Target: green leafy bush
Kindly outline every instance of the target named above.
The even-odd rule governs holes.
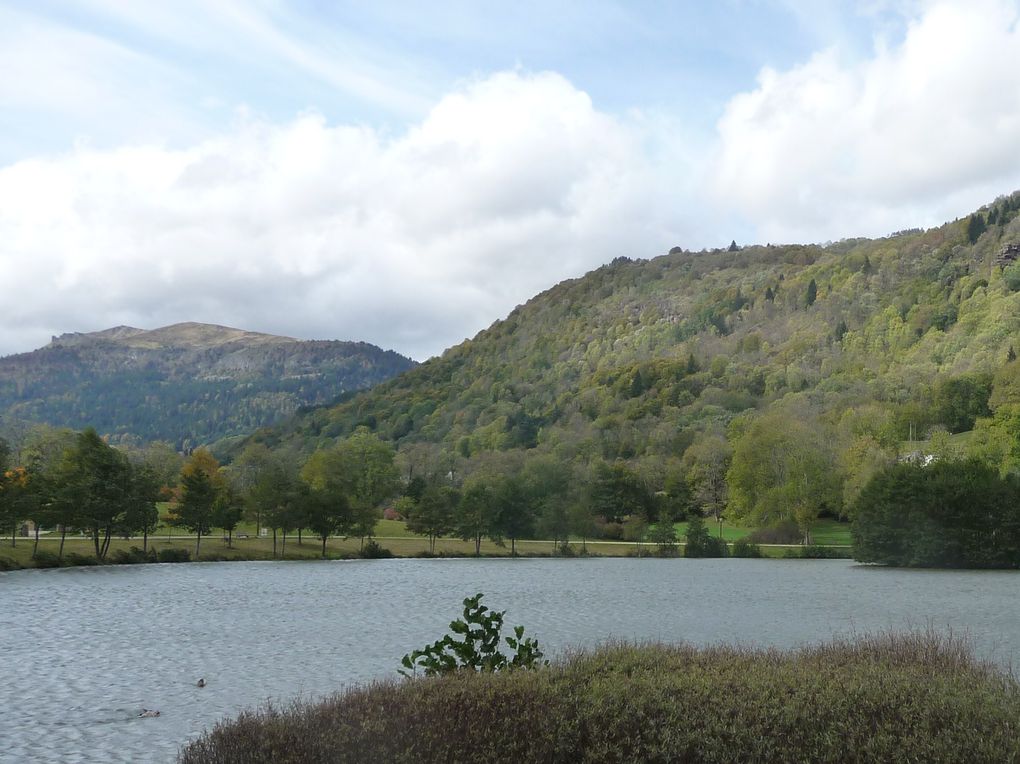
[[[746,538],[743,538],[733,542],[731,549],[731,556],[735,558],[762,558],[762,553],[760,547]]]
[[[95,556],[82,554],[74,552],[71,552],[64,556],[64,564],[68,566],[97,566],[101,564]]]
[[[803,535],[795,522],[791,521],[784,521],[774,525],[760,528],[751,532],[745,539],[753,544],[796,544],[802,540]]]
[[[701,517],[696,515],[690,518],[685,535],[686,542],[684,552],[685,557],[692,558],[711,558],[726,557],[728,553],[727,544],[720,538],[711,536]]]
[[[850,549],[819,546],[815,545],[806,545],[798,548],[784,550],[783,557],[789,559],[850,559],[852,556]]]
[[[157,561],[163,563],[170,563],[189,562],[191,558],[190,550],[179,548],[168,548],[160,550],[157,554]]]
[[[155,550],[151,549],[144,551],[138,547],[132,546],[130,550],[117,549],[111,554],[109,559],[111,563],[120,565],[125,564],[137,564],[153,562],[157,561]]]
[[[382,546],[375,539],[369,539],[364,545],[360,553],[360,557],[364,559],[388,559],[393,557],[393,553],[387,548]]]
[[[493,611],[481,604],[482,592],[463,600],[463,619],[450,622],[451,633],[434,643],[404,656],[401,665],[412,673],[400,669],[401,675],[410,676],[420,667],[426,676],[434,676],[462,669],[490,672],[521,668],[534,669],[542,665],[542,653],[536,640],[523,637],[523,626],[514,627],[514,637],[505,637],[504,641],[513,651],[509,657],[500,651],[500,639],[505,611]]]
[[[14,560],[6,557],[0,557],[0,571],[9,571],[21,569],[21,565]]]
[[[61,567],[65,562],[54,553],[44,550],[38,550],[33,557],[33,565],[38,568],[52,568]]]

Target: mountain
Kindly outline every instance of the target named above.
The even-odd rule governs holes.
[[[181,448],[249,432],[295,413],[300,407],[328,403],[347,391],[369,387],[415,366],[413,360],[362,342],[306,341],[202,323],[183,323],[151,330],[120,326],[96,332],[63,334],[39,350],[0,358],[0,417],[9,422],[37,422],[80,429],[90,425],[115,440],[166,440]]]
[[[988,414],[993,377],[1020,348],[1020,194],[999,198],[969,217],[931,229],[905,231],[879,239],[851,239],[825,245],[763,245],[692,253],[679,248],[650,260],[621,259],[541,293],[474,337],[396,378],[338,403],[304,411],[282,425],[257,432],[252,441],[308,451],[365,426],[409,454],[442,452],[468,470],[494,455],[548,453],[575,463],[623,460],[661,483],[664,465],[680,458],[690,446],[712,437],[737,441],[750,419],[774,411],[798,420],[842,449],[865,432],[884,445],[943,426],[953,432],[967,430]]]

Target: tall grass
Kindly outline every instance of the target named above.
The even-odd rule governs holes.
[[[973,659],[966,645],[956,637],[924,633],[856,638],[788,652],[719,646],[612,644],[591,652],[578,652],[542,671],[495,674],[462,673],[440,678],[382,682],[345,691],[319,703],[263,708],[222,724],[180,752],[181,764],[224,764],[236,762],[560,762],[1001,762],[1020,761],[1020,693],[1015,679]]]

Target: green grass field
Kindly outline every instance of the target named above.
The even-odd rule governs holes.
[[[272,535],[257,538],[254,525],[243,525],[235,532],[232,546],[228,547],[220,532],[202,538],[200,558],[204,560],[274,560]],[[376,529],[376,541],[397,557],[413,557],[428,553],[428,539],[409,532],[402,521],[381,520]],[[299,544],[297,535],[289,535],[284,549],[282,534],[277,537],[277,559],[317,559],[321,557],[321,541],[306,532]],[[621,557],[634,555],[640,548],[650,553],[657,548],[650,541],[639,545],[632,542],[589,540],[584,545],[589,555]],[[162,526],[159,532],[149,537],[149,545],[158,552],[165,549],[187,549],[194,555],[195,538],[181,530]],[[849,524],[829,520],[820,520],[813,531],[815,544],[846,547],[850,543]],[[0,542],[0,560],[6,559],[21,567],[32,567],[33,538],[18,538],[12,548],[9,539]],[[331,538],[327,544],[327,557],[334,559],[358,557],[361,547],[359,538]],[[473,543],[444,537],[436,542],[437,556],[469,556],[474,554]],[[517,554],[524,556],[551,556],[557,551],[553,542],[546,540],[522,540],[517,542]],[[66,539],[64,553],[91,557],[94,553],[91,540],[74,534]],[[729,543],[741,538],[752,530],[723,522],[721,535]],[[510,556],[509,544],[501,546],[487,540],[482,543],[481,553],[486,556]],[[110,553],[142,546],[141,538],[111,540]],[[53,533],[40,537],[40,551],[56,554],[60,538]],[[789,549],[797,549],[796,545],[762,547],[766,557],[781,557]],[[719,525],[709,518],[706,524],[713,536],[719,534]],[[682,542],[687,523],[676,523],[678,538]],[[579,554],[583,545],[579,539],[573,539],[570,545]]]

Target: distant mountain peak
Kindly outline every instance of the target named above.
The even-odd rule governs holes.
[[[212,324],[184,322],[149,330],[124,325],[93,332],[71,332],[56,337],[43,349],[0,358],[0,427],[14,420],[25,423],[40,422],[79,429],[92,425],[116,441],[165,440],[182,449],[249,432],[281,420],[303,407],[328,404],[341,395],[376,384],[415,366],[413,360],[366,343],[334,340],[307,341]]]
[[[250,331],[220,325],[195,322],[182,322],[150,330],[127,326],[119,326],[99,331],[83,333],[75,332],[63,334],[52,339],[50,347],[76,347],[93,343],[113,343],[127,347],[153,349],[174,347],[209,348],[240,342],[251,345],[264,345],[297,342],[295,338]]]

